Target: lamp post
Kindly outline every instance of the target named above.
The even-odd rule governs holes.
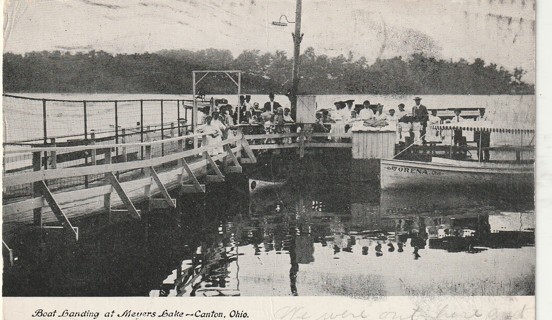
[[[294,45],[294,54],[292,72],[292,88],[290,93],[291,111],[292,117],[296,120],[297,110],[297,95],[299,83],[299,78],[298,73],[300,61],[300,44],[302,40],[303,36],[301,33],[301,20],[302,0],[296,0],[296,17],[294,22],[290,22],[285,15],[281,16],[278,22],[275,21],[271,24],[278,26],[287,26],[288,23],[295,23],[295,32],[291,34],[293,39]],[[282,17],[285,17],[286,22],[282,22]]]

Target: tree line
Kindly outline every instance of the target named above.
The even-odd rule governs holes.
[[[207,49],[198,51],[180,50],[165,50],[154,53],[128,54],[113,54],[102,51],[79,52],[75,53],[55,51],[32,52],[23,54],[3,53],[3,79],[5,92],[145,93],[188,94],[192,91],[192,70],[242,70],[242,92],[253,93],[286,93],[291,88],[291,71],[293,62],[283,50],[272,53],[262,53],[258,50],[246,50],[234,58],[230,50]],[[378,59],[370,65],[364,57],[355,59],[352,54],[333,57],[316,54],[314,48],[308,47],[301,56],[299,94],[534,94],[534,85],[523,82],[524,70],[518,67],[511,71],[480,59],[470,62],[463,60],[455,61],[438,59],[417,53],[405,58]],[[235,93],[235,86],[224,74],[212,74],[202,81],[198,89],[208,94]]]

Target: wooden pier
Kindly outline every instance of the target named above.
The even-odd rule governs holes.
[[[171,198],[170,191],[176,189],[180,193],[204,193],[206,181],[224,181],[226,173],[242,173],[242,164],[257,163],[256,152],[276,152],[281,149],[294,149],[302,158],[310,149],[333,148],[344,148],[351,150],[353,142],[340,142],[351,138],[351,134],[315,133],[299,133],[244,135],[238,129],[236,134],[216,145],[207,145],[205,135],[195,134],[148,142],[95,144],[88,141],[85,145],[71,146],[59,146],[55,145],[9,150],[4,150],[4,157],[32,156],[32,169],[3,174],[3,219],[5,227],[26,225],[35,227],[61,229],[76,240],[79,236],[78,228],[71,222],[75,219],[96,214],[105,214],[108,218],[115,213],[125,213],[138,220],[142,215],[136,203],[147,201],[150,208],[175,208],[175,199]],[[67,154],[81,154],[84,165],[63,167],[57,160]],[[9,189],[28,185],[29,194],[25,196],[10,197]],[[72,179],[76,177],[86,177],[86,184],[69,184],[65,187],[57,182]],[[144,159],[126,157],[129,149],[144,150]],[[225,153],[214,155],[209,151],[224,147]],[[189,145],[198,145],[201,140],[201,147],[189,149]],[[56,190],[51,189],[56,184]],[[94,179],[88,177],[102,177]]]

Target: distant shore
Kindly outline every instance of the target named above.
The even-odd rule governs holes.
[[[172,94],[192,91],[192,70],[242,70],[241,91],[252,94],[273,92],[283,94],[289,91],[291,86],[291,68],[294,61],[281,52],[262,54],[258,51],[245,51],[236,58],[227,50],[207,49],[198,51],[180,50],[167,50],[154,53],[132,54],[114,54],[102,51],[94,51],[73,53],[56,51],[31,52],[23,54],[3,53],[4,92],[63,92],[70,93],[115,92]],[[301,54],[299,72],[300,76],[299,93],[306,94],[404,94],[430,95],[443,94],[480,95],[511,94],[535,94],[535,85],[525,82],[526,71],[520,68],[508,70],[501,66],[478,58],[471,62],[463,59],[457,61],[438,59],[428,55],[417,53],[410,56],[376,60],[372,65],[363,57],[353,57],[317,55],[311,46]],[[235,91],[235,85],[226,77],[215,74],[203,78],[197,89],[205,93],[230,94]]]

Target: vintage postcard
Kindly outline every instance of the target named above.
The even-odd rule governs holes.
[[[537,216],[542,213],[536,205],[537,148],[546,149],[537,135],[537,0],[60,0],[5,0],[2,80],[2,233],[4,318],[9,319],[79,319],[224,318],[296,320],[345,319],[535,319]]]

